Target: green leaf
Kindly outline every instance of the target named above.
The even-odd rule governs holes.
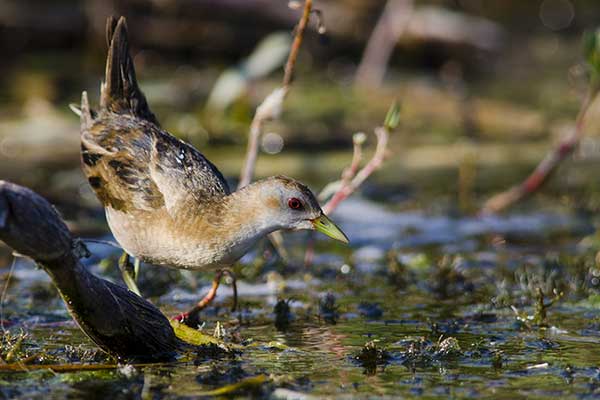
[[[591,69],[592,77],[593,82],[597,81],[600,77],[600,29],[595,31],[586,31],[583,36],[583,50],[585,59]]]
[[[385,119],[384,126],[388,131],[394,130],[398,125],[400,121],[400,108],[398,102],[394,101],[390,107],[388,111]]]

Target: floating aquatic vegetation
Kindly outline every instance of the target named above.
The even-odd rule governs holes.
[[[292,319],[292,315],[290,305],[292,299],[279,299],[274,307],[275,321],[275,326],[278,330],[282,331],[286,330],[289,326]]]
[[[386,349],[382,348],[378,345],[378,341],[374,340],[367,341],[359,352],[352,358],[356,361],[364,368],[364,373],[367,375],[372,375],[376,373],[378,366],[385,366],[390,358],[390,353]]]
[[[444,255],[438,263],[436,269],[435,266],[429,280],[432,292],[440,299],[454,298],[458,296],[464,296],[464,295],[474,291],[474,285],[463,273],[459,268],[458,262],[460,258],[457,256],[455,257]]]
[[[326,294],[319,299],[319,317],[323,319],[326,323],[335,324],[339,317],[338,307],[336,304],[336,298],[334,294],[328,291]]]
[[[541,288],[537,288],[537,293],[535,307],[535,311],[534,315],[533,320],[535,324],[541,327],[549,327],[547,312],[550,307],[562,298],[564,294],[562,292],[558,292],[555,288],[554,293],[554,299],[545,302],[545,297],[544,293]]]
[[[383,309],[379,303],[369,302],[361,302],[358,306],[358,310],[361,315],[368,319],[377,319],[383,317]]]
[[[413,339],[404,340],[398,343],[401,363],[412,369],[423,368],[428,368],[437,364],[443,361],[448,361],[461,355],[462,351],[457,339],[451,336],[447,337],[440,336],[436,342],[432,342],[424,337]]]
[[[23,356],[26,356],[25,350],[23,346],[24,342],[28,336],[24,331],[14,332],[4,330],[0,339],[0,350],[1,358],[4,363],[10,363],[15,361]]]

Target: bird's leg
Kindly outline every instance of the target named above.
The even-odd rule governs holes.
[[[233,301],[232,312],[236,310],[237,306],[237,286],[235,274],[227,268],[218,270],[212,283],[211,289],[209,291],[193,308],[188,311],[178,315],[172,319],[183,323],[197,320],[199,312],[208,306],[213,301],[216,296],[217,290],[220,284],[221,279],[225,275],[229,276],[232,280],[233,296]]]
[[[229,269],[224,269],[229,277],[231,278],[232,282],[231,281],[233,293],[233,302],[231,310],[231,312],[235,312],[237,308],[238,297],[237,286],[237,282],[235,274]]]
[[[118,265],[122,275],[122,277],[129,290],[141,297],[141,294],[138,287],[136,283],[136,279],[139,268],[139,261],[137,258],[135,261],[135,266],[131,263],[129,254],[125,250],[120,258],[119,257]]]

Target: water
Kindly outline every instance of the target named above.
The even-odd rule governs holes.
[[[370,397],[479,398],[600,398],[600,269],[595,260],[600,247],[592,215],[600,209],[596,174],[600,161],[592,114],[589,119],[589,135],[574,158],[562,165],[542,193],[504,216],[461,216],[456,210],[472,210],[493,192],[504,189],[523,178],[573,122],[585,88],[583,74],[570,66],[581,60],[579,29],[596,29],[583,19],[563,33],[529,29],[540,13],[537,4],[528,11],[501,12],[507,32],[519,34],[519,45],[469,60],[451,51],[440,70],[405,49],[394,62],[383,90],[366,94],[350,89],[348,77],[359,61],[345,50],[329,59],[327,46],[310,62],[303,54],[281,123],[269,124],[267,132],[281,138],[284,151],[275,155],[260,155],[256,175],[284,174],[300,178],[316,189],[336,178],[351,159],[351,133],[380,125],[393,97],[398,96],[403,108],[401,127],[390,139],[390,155],[383,168],[367,181],[361,192],[377,202],[355,196],[342,204],[334,218],[352,240],[350,248],[318,238],[312,267],[303,267],[307,234],[286,234],[286,246],[293,262],[287,267],[277,260],[262,261],[264,246],[245,257],[235,268],[239,276],[240,312],[229,312],[232,290],[222,285],[215,305],[202,314],[204,333],[223,327],[225,342],[238,346],[234,353],[211,357],[201,352],[181,355],[175,363],[118,366],[91,343],[73,322],[46,274],[25,260],[16,259],[0,318],[6,331],[0,341],[0,398],[143,398],[195,398],[235,383],[246,383],[231,396],[277,398],[366,398]],[[96,105],[104,51],[102,36],[81,35],[81,42],[36,51],[36,36],[56,37],[56,33],[36,26],[37,33],[21,43],[33,43],[27,57],[12,59],[0,128],[0,177],[32,187],[57,204],[77,234],[108,240],[104,216],[79,167],[79,119],[68,111],[66,103],[77,102],[84,87]],[[279,76],[253,82],[250,93],[222,115],[200,110],[223,64],[233,65],[251,49],[247,39],[241,50],[214,44],[207,59],[195,60],[203,51],[177,56],[179,46],[165,55],[161,49],[147,51],[138,34],[135,44],[141,51],[136,60],[141,85],[165,129],[196,144],[227,176],[239,176],[245,137],[257,101],[281,82]],[[185,310],[210,288],[211,275],[143,266],[139,282],[142,293],[170,316]],[[116,266],[118,252],[107,246],[89,245],[95,256],[85,262],[96,274],[121,283]],[[11,257],[0,246],[0,285],[6,283]],[[594,9],[579,4],[578,15],[593,15]],[[463,71],[448,82],[455,63]],[[4,371],[19,361],[23,371]],[[270,27],[256,25],[251,30],[262,33]],[[263,376],[265,381],[256,385],[247,380]],[[417,72],[396,68],[406,62]],[[286,304],[290,315],[276,314]],[[374,146],[369,135],[365,156]],[[225,42],[240,37],[224,34]],[[237,32],[233,22],[225,28]]]
[[[241,308],[232,315],[228,310],[231,291],[227,286],[220,289],[217,304],[203,315],[203,331],[211,333],[218,322],[225,329],[225,341],[241,345],[237,353],[212,359],[200,354],[184,354],[177,362],[147,366],[116,366],[83,335],[69,317],[46,276],[27,262],[18,260],[4,307],[4,317],[12,335],[27,334],[11,361],[24,360],[25,365],[97,365],[104,369],[93,371],[54,372],[47,370],[0,373],[0,396],[8,398],[62,398],[66,396],[93,398],[188,398],[253,377],[265,375],[266,382],[243,387],[231,395],[280,398],[401,396],[435,398],[543,398],[551,396],[590,398],[600,396],[600,312],[596,306],[600,298],[600,271],[594,263],[594,241],[581,239],[594,232],[589,220],[558,208],[524,211],[503,217],[461,217],[415,211],[397,211],[357,197],[344,203],[334,217],[352,240],[351,249],[319,239],[314,265],[310,268],[296,266],[284,269],[278,261],[259,266],[248,255],[239,267]],[[182,276],[178,271],[146,266],[140,278],[141,290],[169,315],[187,307],[206,289],[211,275]],[[89,268],[118,282],[113,251],[94,245],[91,250],[112,261],[91,260]],[[300,260],[304,250],[305,234],[286,237],[294,259]],[[275,305],[280,299],[287,299],[291,312],[276,324]],[[5,336],[1,355],[5,358],[16,341]],[[538,287],[544,292],[545,319],[539,309]]]

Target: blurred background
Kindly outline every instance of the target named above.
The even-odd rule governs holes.
[[[388,0],[316,0],[314,6],[322,12],[312,19],[297,64],[296,79],[280,120],[267,125],[257,175],[287,174],[307,181],[316,191],[338,176],[352,156],[352,134],[361,130],[369,134],[369,144],[374,145],[373,128],[381,124],[392,99],[398,99],[402,107],[401,125],[390,142],[390,156],[383,168],[362,189],[363,195],[399,208],[416,208],[471,213],[491,194],[521,180],[555,142],[571,130],[588,82],[582,59],[581,32],[593,29],[600,16],[600,3],[590,0],[501,1],[465,0],[428,1]],[[97,105],[106,52],[104,26],[107,15],[127,16],[138,79],[164,129],[196,145],[233,181],[239,175],[249,126],[256,106],[281,82],[283,66],[300,10],[286,0],[139,0],[117,1],[91,0],[1,0],[0,5],[0,50],[3,55],[0,78],[0,177],[32,187],[60,205],[67,218],[82,222],[79,228],[105,230],[98,203],[85,182],[78,166],[78,117],[69,111],[68,103],[79,103],[81,90],[88,90],[92,103]],[[565,205],[586,211],[598,211],[597,180],[594,172],[600,159],[599,114],[596,106],[590,113],[583,144],[574,157],[564,164],[545,190],[528,204]]]
[[[501,215],[478,216],[482,204],[493,195],[523,180],[558,140],[571,133],[590,80],[582,49],[582,32],[596,29],[600,19],[599,0],[313,0],[315,9],[298,58],[295,79],[279,120],[265,124],[256,177],[283,174],[305,181],[316,193],[336,178],[352,159],[353,134],[364,131],[366,158],[375,150],[374,128],[381,125],[395,98],[401,105],[400,125],[390,137],[387,162],[332,216],[352,241],[348,247],[300,232],[283,236],[292,263],[282,263],[261,244],[234,266],[240,282],[240,314],[228,313],[230,288],[221,286],[216,305],[205,311],[206,333],[222,325],[236,341],[251,343],[240,357],[223,358],[209,374],[206,361],[180,367],[159,366],[125,374],[27,374],[0,376],[0,398],[31,398],[106,393],[116,396],[188,398],[203,390],[259,374],[294,378],[288,388],[321,396],[350,395],[443,398],[600,397],[600,203],[600,108],[595,103],[586,116],[585,135],[578,149],[564,161],[543,189]],[[126,15],[138,81],[163,127],[203,151],[235,186],[242,165],[250,122],[259,103],[282,82],[283,67],[304,1],[272,0],[0,0],[0,177],[30,187],[55,203],[76,235],[111,240],[104,214],[79,167],[79,118],[68,109],[87,89],[92,106],[97,105],[106,56],[104,24],[108,15]],[[89,359],[95,348],[73,324],[48,277],[0,244],[1,322],[29,333],[22,360],[49,348],[50,362],[61,363]],[[214,273],[188,273],[147,265],[140,269],[139,287],[168,316],[180,313],[207,291]],[[118,250],[89,242],[93,256],[85,262],[95,273],[121,283],[117,266]],[[0,360],[14,353],[6,337],[0,343]],[[356,354],[369,348],[376,359],[367,364]],[[281,309],[289,326],[276,326]],[[260,344],[283,343],[286,348]]]

